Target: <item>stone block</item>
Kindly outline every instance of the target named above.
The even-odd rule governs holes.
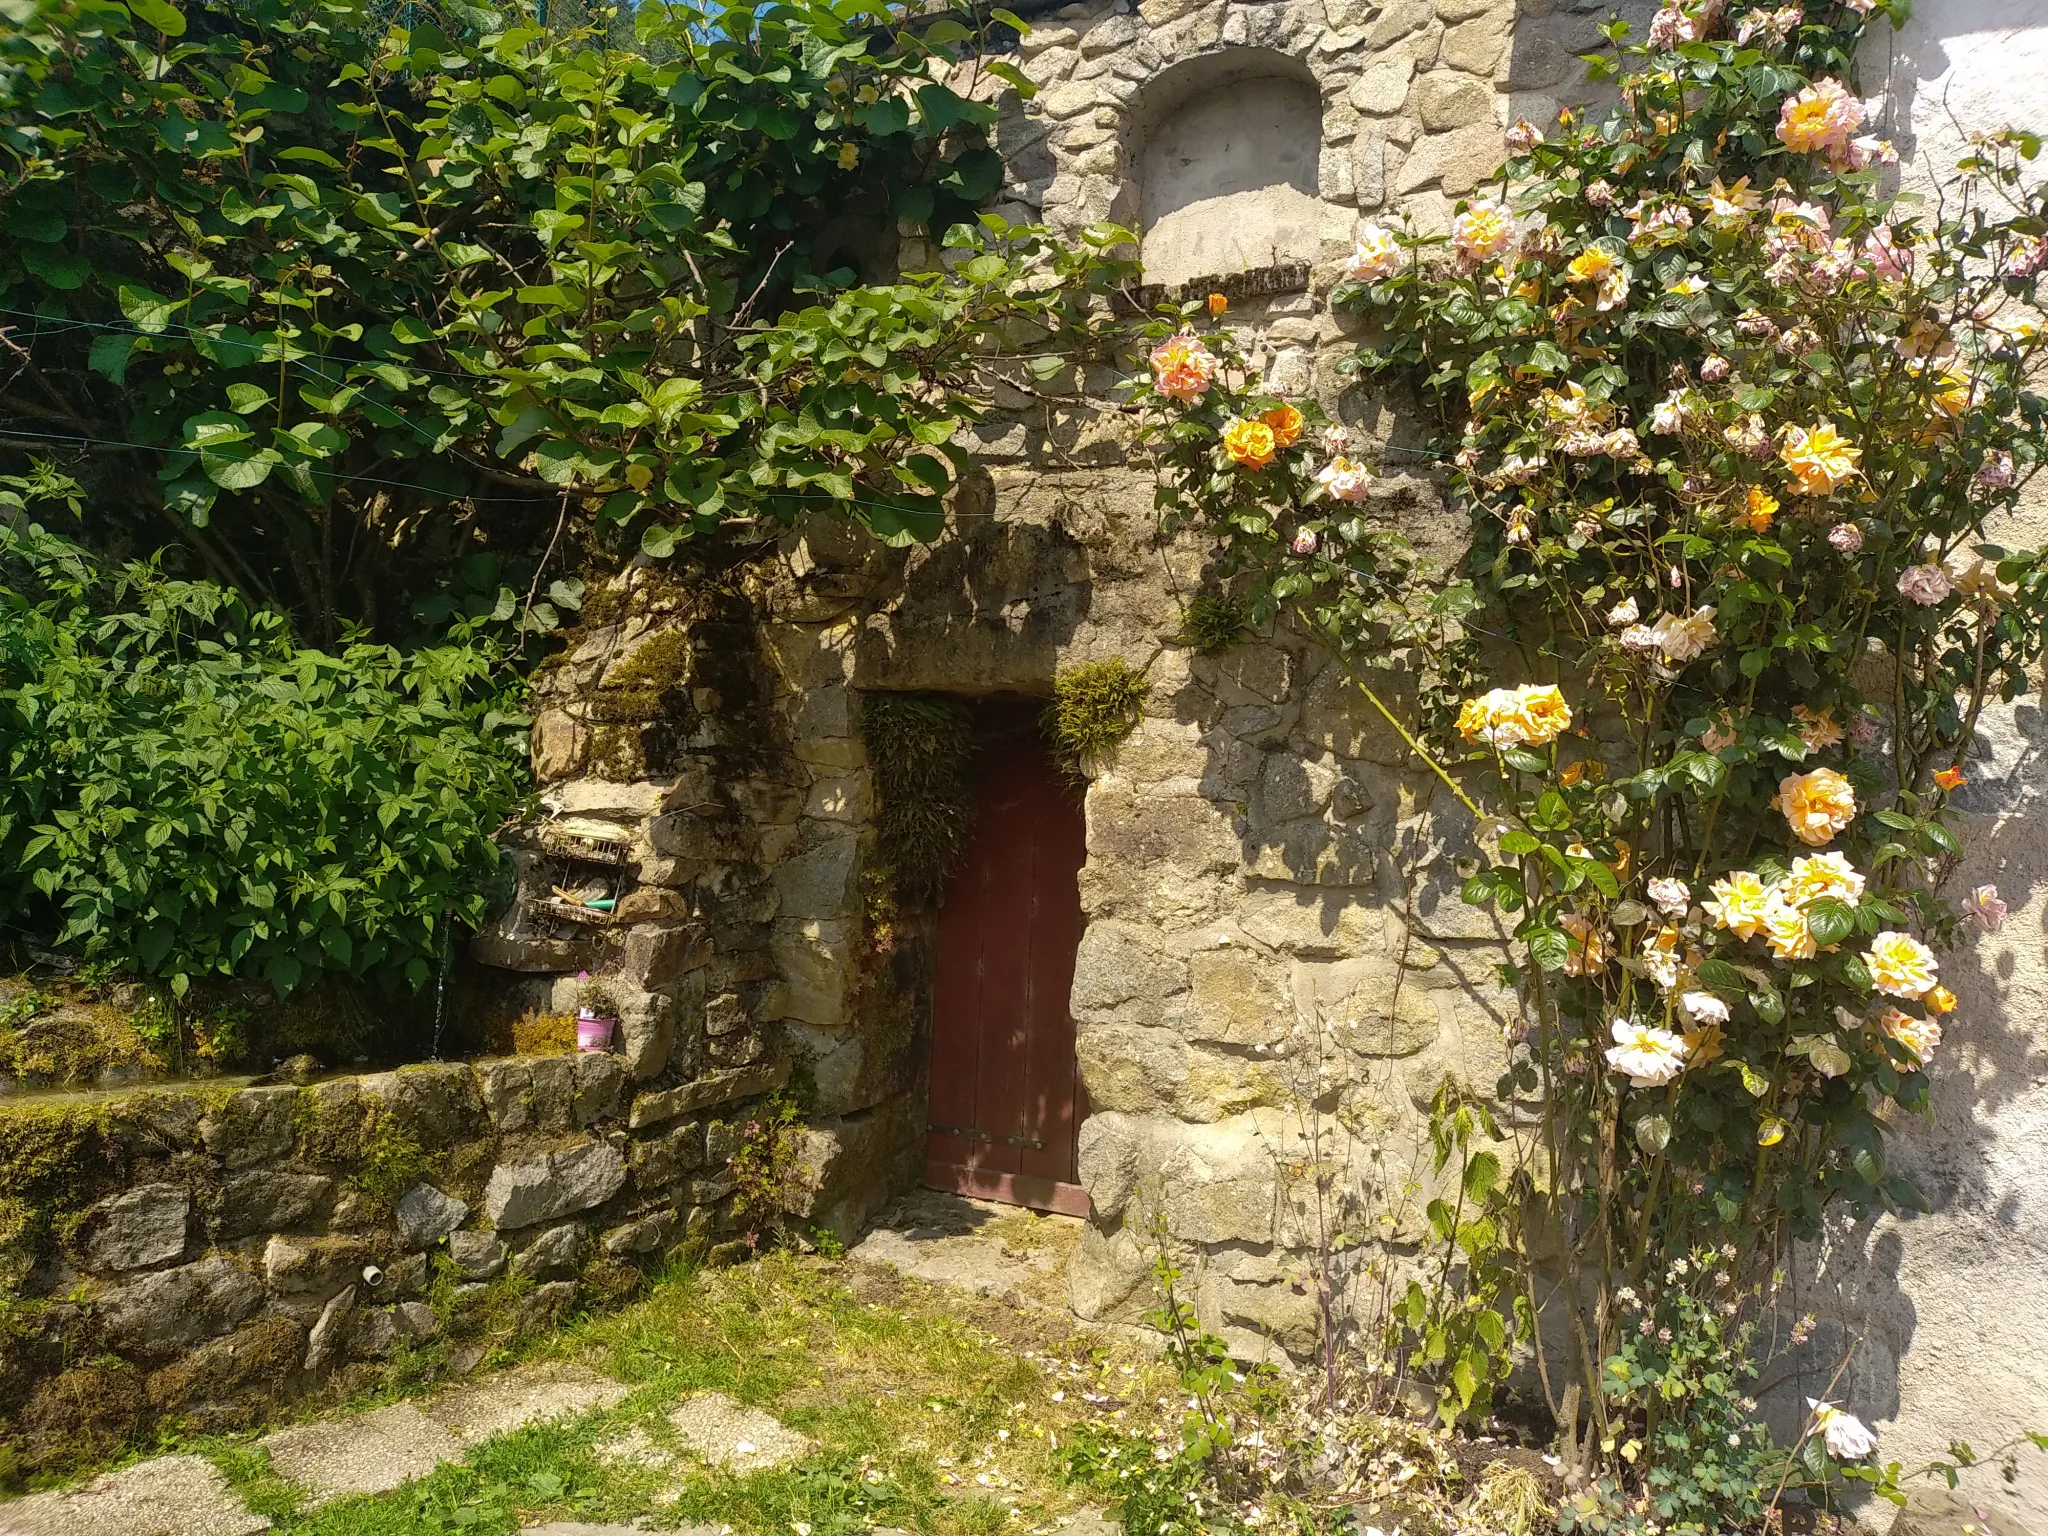
[[[219,1107],[201,1121],[200,1134],[207,1153],[221,1160],[229,1172],[286,1156],[293,1149],[298,1089],[288,1086],[245,1088],[230,1095]]]
[[[1414,83],[1411,94],[1412,107],[1425,129],[1434,132],[1496,122],[1495,94],[1488,84],[1457,72],[1437,71],[1423,76]]]
[[[432,1308],[421,1302],[405,1302],[390,1306],[365,1309],[357,1315],[351,1342],[353,1351],[361,1356],[373,1359],[387,1359],[406,1344],[431,1338],[439,1329],[439,1320]]]
[[[1413,58],[1391,56],[1378,59],[1358,74],[1348,93],[1348,101],[1359,111],[1374,115],[1385,115],[1400,111],[1406,102],[1415,68]]]
[[[769,949],[785,987],[774,1001],[774,1012],[764,1006],[762,1016],[792,1018],[816,1025],[834,1028],[844,1020],[846,996],[855,964],[850,925],[842,922],[777,922]]]
[[[673,1211],[659,1211],[641,1220],[610,1229],[603,1235],[602,1244],[606,1252],[612,1256],[628,1258],[656,1253],[666,1248],[678,1224],[678,1218]]]
[[[649,990],[668,986],[710,959],[711,947],[701,929],[691,924],[638,925],[628,930],[620,951],[619,972]]]
[[[1489,121],[1424,137],[1404,161],[1394,183],[1397,193],[1406,194],[1433,184],[1452,197],[1468,194],[1497,170],[1505,157],[1500,129]]]
[[[1140,1114],[1171,1112],[1175,1092],[1188,1075],[1187,1043],[1172,1031],[1119,1024],[1087,1026],[1077,1030],[1077,1067],[1090,1104],[1098,1109]]]
[[[1189,1242],[1266,1244],[1274,1241],[1279,1214],[1280,1191],[1273,1157],[1247,1120],[1236,1120],[1213,1127],[1191,1128],[1162,1164],[1160,1177],[1167,1224],[1176,1237]]]
[[[169,1354],[226,1333],[253,1317],[264,1305],[264,1288],[253,1275],[225,1257],[213,1256],[193,1264],[143,1275],[106,1292],[97,1300],[94,1316],[103,1337],[115,1349],[143,1355]]]
[[[624,1187],[626,1166],[618,1149],[605,1141],[593,1141],[580,1146],[500,1163],[492,1174],[484,1194],[484,1211],[495,1228],[514,1229],[551,1221],[602,1204]]]
[[[470,1281],[488,1281],[501,1272],[506,1262],[507,1254],[506,1245],[492,1233],[479,1231],[457,1231],[449,1236],[449,1255],[460,1277]]]
[[[559,1055],[500,1058],[476,1063],[474,1069],[482,1100],[494,1128],[502,1134],[561,1132],[571,1127],[576,1086],[575,1057]]]
[[[1188,991],[1188,967],[1175,957],[1158,951],[1156,930],[1141,924],[1102,919],[1089,923],[1077,950],[1071,1004],[1077,1015],[1104,1015],[1135,1002],[1141,1015],[1151,1015],[1163,1003]]]
[[[697,1171],[705,1162],[703,1126],[699,1123],[690,1122],[648,1139],[633,1143],[628,1157],[635,1189],[644,1193],[664,1188]]]
[[[1135,1190],[1141,1173],[1141,1143],[1136,1120],[1115,1112],[1092,1113],[1083,1123],[1077,1137],[1078,1178],[1088,1193],[1095,1217],[1110,1220],[1120,1216]]]
[[[420,1183],[411,1188],[396,1201],[395,1219],[401,1245],[408,1251],[417,1251],[430,1247],[462,1225],[469,1212],[469,1205],[428,1184]]]
[[[146,1184],[100,1202],[87,1216],[83,1249],[87,1264],[92,1268],[117,1271],[139,1269],[172,1262],[183,1255],[192,1205],[184,1186],[165,1183]]]
[[[1509,43],[1511,16],[1489,16],[1477,18],[1449,28],[1445,33],[1440,46],[1439,61],[1442,65],[1484,78],[1490,78],[1498,67]]]
[[[1291,1024],[1291,1006],[1282,993],[1281,970],[1285,961],[1261,955],[1241,945],[1195,952],[1188,962],[1192,980],[1187,1028],[1188,1038],[1240,1046],[1271,1045],[1285,1038]]]
[[[669,888],[675,881],[639,886],[618,899],[613,910],[614,920],[621,925],[662,922],[680,922],[692,916],[690,903],[680,890]]]
[[[512,1270],[515,1276],[543,1280],[559,1279],[575,1274],[589,1248],[589,1235],[579,1223],[569,1222],[546,1229],[537,1235],[512,1258]]]
[[[774,886],[780,898],[780,914],[785,917],[801,919],[843,919],[855,908],[855,882],[860,862],[860,840],[857,835],[843,834],[829,837],[786,859],[774,874]]]
[[[636,1129],[660,1123],[676,1116],[774,1091],[789,1081],[789,1062],[778,1061],[745,1068],[709,1073],[693,1081],[668,1090],[641,1094],[635,1099],[628,1123]]]
[[[380,1246],[353,1236],[295,1237],[273,1235],[263,1249],[264,1279],[275,1300],[295,1311],[310,1303],[321,1301],[361,1279],[364,1271],[383,1255]]]
[[[674,1005],[668,997],[656,994],[644,999],[639,1005],[624,1009],[620,1021],[620,1055],[632,1080],[644,1081],[658,1076],[665,1068],[674,1045],[676,1033]]]
[[[237,1175],[227,1181],[222,1190],[216,1227],[222,1239],[301,1227],[316,1220],[333,1192],[333,1180],[323,1176],[274,1170],[258,1170]]]
[[[579,1052],[573,1059],[573,1119],[577,1127],[584,1128],[616,1118],[623,1112],[631,1077],[625,1061],[609,1052]]]
[[[358,1292],[352,1284],[328,1300],[309,1331],[303,1366],[308,1371],[322,1371],[334,1362],[345,1346],[354,1323],[353,1314]]]
[[[423,1148],[434,1150],[469,1141],[486,1128],[478,1084],[468,1064],[458,1062],[430,1062],[404,1066],[378,1080],[378,1091],[397,1129],[415,1139]]]

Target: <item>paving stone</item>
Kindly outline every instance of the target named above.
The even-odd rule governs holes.
[[[0,1505],[0,1536],[250,1536],[270,1529],[269,1519],[249,1512],[218,1469],[200,1455],[174,1455],[155,1458],[97,1478],[78,1490],[35,1495]]]
[[[450,1391],[426,1405],[426,1411],[436,1423],[468,1445],[545,1420],[575,1416],[616,1405],[628,1394],[628,1387],[584,1368],[572,1366],[520,1367],[476,1383]]]
[[[706,1392],[690,1397],[668,1415],[668,1422],[688,1448],[714,1466],[742,1474],[795,1462],[815,1449],[815,1443],[761,1410],[748,1407],[718,1392]]]
[[[464,1446],[455,1434],[411,1403],[401,1403],[356,1416],[293,1427],[275,1432],[257,1443],[268,1453],[275,1473],[307,1490],[316,1505],[346,1495],[384,1493],[433,1471],[439,1463],[459,1459]]]

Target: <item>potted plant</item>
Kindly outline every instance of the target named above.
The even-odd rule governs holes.
[[[615,999],[602,981],[591,978],[587,971],[578,974],[577,1049],[581,1052],[601,1052],[609,1049],[617,1027],[618,1009]]]

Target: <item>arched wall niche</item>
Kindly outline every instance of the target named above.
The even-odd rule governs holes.
[[[1122,212],[1138,224],[1147,281],[1172,286],[1191,279],[1315,261],[1320,256],[1322,208],[1318,196],[1323,114],[1320,86],[1304,62],[1277,51],[1240,46],[1180,62],[1150,82],[1133,105],[1126,129],[1125,158],[1129,176]]]

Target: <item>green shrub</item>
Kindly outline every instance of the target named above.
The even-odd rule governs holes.
[[[330,653],[297,645],[284,619],[214,584],[170,579],[150,562],[108,569],[83,548],[21,519],[0,534],[0,921],[57,933],[58,942],[139,973],[167,976],[178,995],[205,974],[264,977],[282,994],[326,971],[419,985],[428,978],[449,920],[480,921],[483,881],[498,861],[492,834],[525,788],[520,718],[488,648],[455,643],[409,652],[363,643]]]
[[[1150,686],[1142,674],[1119,658],[1111,658],[1066,669],[1055,678],[1053,701],[1044,715],[1044,727],[1057,757],[1071,771],[1082,772],[1128,737],[1136,726]]]
[[[1217,594],[1200,594],[1189,600],[1182,611],[1182,639],[1201,654],[1212,655],[1228,650],[1243,640],[1251,629],[1250,607],[1241,599]]]

